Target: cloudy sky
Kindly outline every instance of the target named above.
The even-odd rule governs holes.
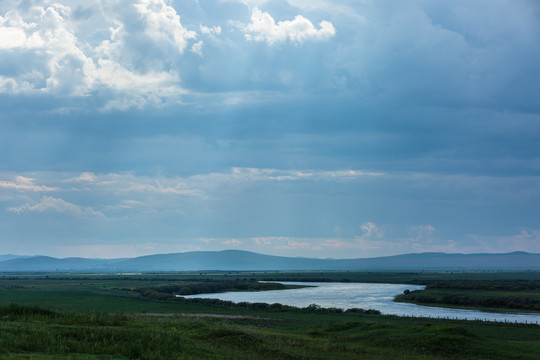
[[[242,249],[268,254],[315,257],[354,258],[429,251],[474,252],[540,251],[540,3],[536,0],[393,0],[4,0],[0,2],[0,253],[58,256],[117,257],[198,250]]]

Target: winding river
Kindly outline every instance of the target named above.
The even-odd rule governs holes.
[[[205,294],[186,296],[186,298],[213,298],[238,302],[255,302],[278,303],[300,307],[305,307],[311,304],[317,304],[323,307],[375,309],[387,315],[475,320],[528,323],[540,324],[540,314],[516,313],[493,313],[480,311],[422,306],[414,304],[393,302],[393,298],[407,289],[412,290],[422,289],[423,286],[396,284],[359,283],[300,282],[283,282],[283,284],[308,285],[313,287],[294,289],[253,292],[236,292]]]

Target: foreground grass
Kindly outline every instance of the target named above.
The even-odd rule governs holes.
[[[62,312],[16,306],[0,307],[0,351],[3,359],[46,358],[93,359],[337,359],[389,359],[538,359],[540,355],[540,327],[529,325],[486,324],[478,322],[447,321],[377,316],[332,316],[297,314],[292,318],[282,318],[273,314],[266,318],[225,319],[221,318],[175,316],[167,317],[91,312]]]
[[[393,317],[343,313],[310,313],[281,311],[277,309],[258,310],[200,303],[182,303],[144,298],[135,290],[142,287],[166,285],[187,280],[197,282],[197,276],[207,278],[209,274],[169,274],[125,276],[68,274],[52,275],[11,275],[0,279],[0,359],[297,359],[536,359],[540,359],[540,326],[533,325]],[[193,317],[194,313],[243,315],[243,318]],[[215,277],[256,277],[260,274],[214,274]],[[382,275],[401,279],[412,275],[388,273]],[[307,278],[320,274],[300,274]],[[332,273],[335,277],[352,275]],[[290,277],[295,274],[278,274],[283,277]],[[367,273],[366,277],[375,278],[375,274]],[[487,274],[491,277],[507,275]]]

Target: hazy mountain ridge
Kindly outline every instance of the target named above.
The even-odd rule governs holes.
[[[286,257],[260,254],[246,251],[233,250],[223,251],[200,251],[192,252],[150,255],[132,258],[106,259],[94,259],[74,257],[60,259],[46,256],[20,257],[13,255],[8,255],[6,260],[0,261],[0,271],[4,272],[47,271],[73,271],[77,272],[90,271],[116,272],[121,271],[178,271],[201,270],[229,270],[233,271],[248,270],[462,270],[540,270],[540,254],[517,252],[498,254],[462,254],[428,253],[409,254],[371,258],[345,259],[327,259]],[[1,259],[6,255],[0,255]]]
[[[0,255],[0,262],[13,259],[20,258],[28,258],[33,256],[22,255],[4,254],[5,255]]]

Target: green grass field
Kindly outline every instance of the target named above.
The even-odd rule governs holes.
[[[239,277],[237,279],[269,277],[268,273],[223,273],[219,274],[146,274],[139,275],[75,274],[29,274],[0,276],[0,359],[341,359],[540,359],[540,325],[494,323],[354,314],[307,313],[274,309],[259,310],[198,303],[182,303],[144,298],[134,290],[142,287],[171,285],[182,282],[195,284],[203,280]],[[377,278],[374,273],[331,273],[332,277]],[[380,278],[410,279],[411,274],[383,273]],[[325,276],[318,273],[300,273],[305,278]],[[231,318],[218,317],[214,314],[235,315]],[[291,277],[299,275],[281,273],[280,277]],[[425,278],[436,278],[434,274],[424,274]],[[488,278],[496,275],[486,274]]]

